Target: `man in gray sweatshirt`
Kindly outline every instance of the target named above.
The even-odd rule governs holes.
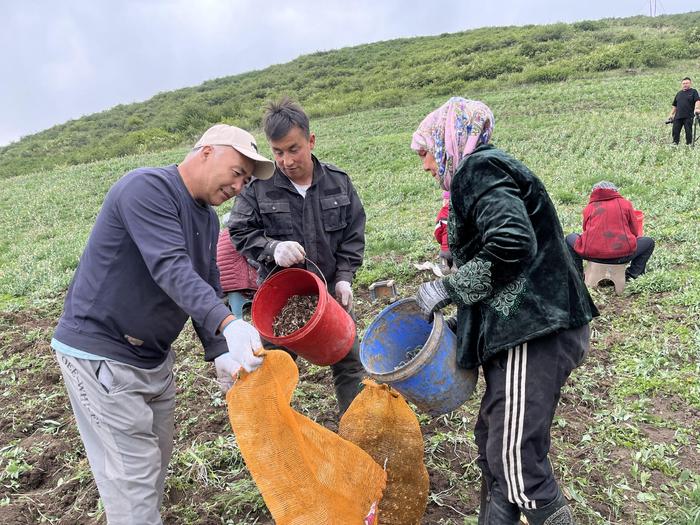
[[[109,524],[161,524],[160,509],[166,472],[173,446],[175,387],[173,375],[174,352],[171,347],[189,317],[202,343],[206,361],[213,361],[223,391],[231,386],[234,374],[241,368],[251,372],[263,362],[253,352],[262,346],[257,331],[242,319],[236,319],[222,302],[216,258],[219,222],[213,208],[237,195],[251,178],[269,179],[275,170],[272,162],[257,153],[255,138],[241,128],[220,124],[209,129],[179,165],[137,169],[123,176],[108,192],[68,290],[63,313],[56,328],[52,342]]]

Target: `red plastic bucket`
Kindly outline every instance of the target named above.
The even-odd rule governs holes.
[[[285,347],[317,365],[331,365],[343,359],[352,347],[356,334],[354,320],[328,292],[325,283],[313,273],[304,269],[290,268],[274,274],[262,283],[255,295],[251,309],[252,321],[262,338],[274,344]],[[285,336],[275,337],[273,330],[273,322],[290,297],[295,295],[318,295],[318,303],[312,316],[303,327]]]
[[[643,236],[644,234],[644,214],[642,211],[636,210],[634,212],[634,216],[636,224],[637,224],[638,236]]]

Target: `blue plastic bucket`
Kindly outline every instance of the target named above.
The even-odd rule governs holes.
[[[361,343],[360,352],[361,362],[368,373],[375,381],[392,386],[422,411],[434,416],[449,412],[459,407],[472,395],[478,378],[477,370],[458,369],[456,354],[457,343],[455,334],[447,327],[441,313],[436,313],[432,324],[424,320],[415,299],[402,299],[383,309],[367,329]],[[415,358],[410,358],[420,346]]]

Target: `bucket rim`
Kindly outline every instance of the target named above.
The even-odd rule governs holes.
[[[432,328],[424,345],[416,356],[404,365],[387,372],[373,372],[368,369],[362,361],[363,354],[361,347],[360,354],[360,360],[371,378],[383,383],[388,382],[397,382],[415,375],[428,364],[439,348],[439,343],[446,328],[443,313],[436,311],[433,318]],[[381,320],[384,314],[400,306],[404,306],[412,303],[417,305],[415,298],[407,298],[396,301],[382,310],[367,328],[362,342],[364,342],[368,333],[370,333]]]
[[[262,283],[256,292],[251,309],[251,317],[255,304],[255,300],[261,297],[260,292],[265,287],[270,288],[280,279],[291,273],[296,273],[300,275],[307,275],[312,277],[317,287],[317,293],[318,300],[312,316],[305,325],[291,333],[284,336],[276,336],[273,334],[266,334],[261,329],[253,323],[256,328],[264,339],[272,343],[285,345],[292,344],[301,337],[303,337],[317,325],[321,317],[321,312],[325,309],[328,291],[323,282],[315,273],[303,268],[286,268],[273,274]]]

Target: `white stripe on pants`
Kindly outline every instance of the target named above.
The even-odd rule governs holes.
[[[527,375],[527,343],[509,349],[506,367],[506,374],[504,428],[508,430],[503,435],[502,459],[506,476],[507,494],[509,500],[515,503],[521,508],[530,509],[534,508],[534,502],[527,498],[524,492],[523,470],[521,449],[524,421],[525,397],[525,387]]]
[[[172,350],[161,365],[153,369],[143,369],[111,360],[94,361],[76,358],[57,351],[56,354],[84,446],[110,525],[158,525],[162,523],[160,513],[165,477],[173,446],[175,393],[175,384],[172,371],[175,356]]]
[[[537,338],[499,353],[482,365],[486,387],[481,404],[474,433],[479,452],[478,463],[492,490],[496,483],[501,494],[511,503],[524,510],[541,508],[555,499],[559,490],[548,456],[551,442],[550,429],[562,388],[572,370],[584,360],[589,344],[589,329],[587,325]]]

